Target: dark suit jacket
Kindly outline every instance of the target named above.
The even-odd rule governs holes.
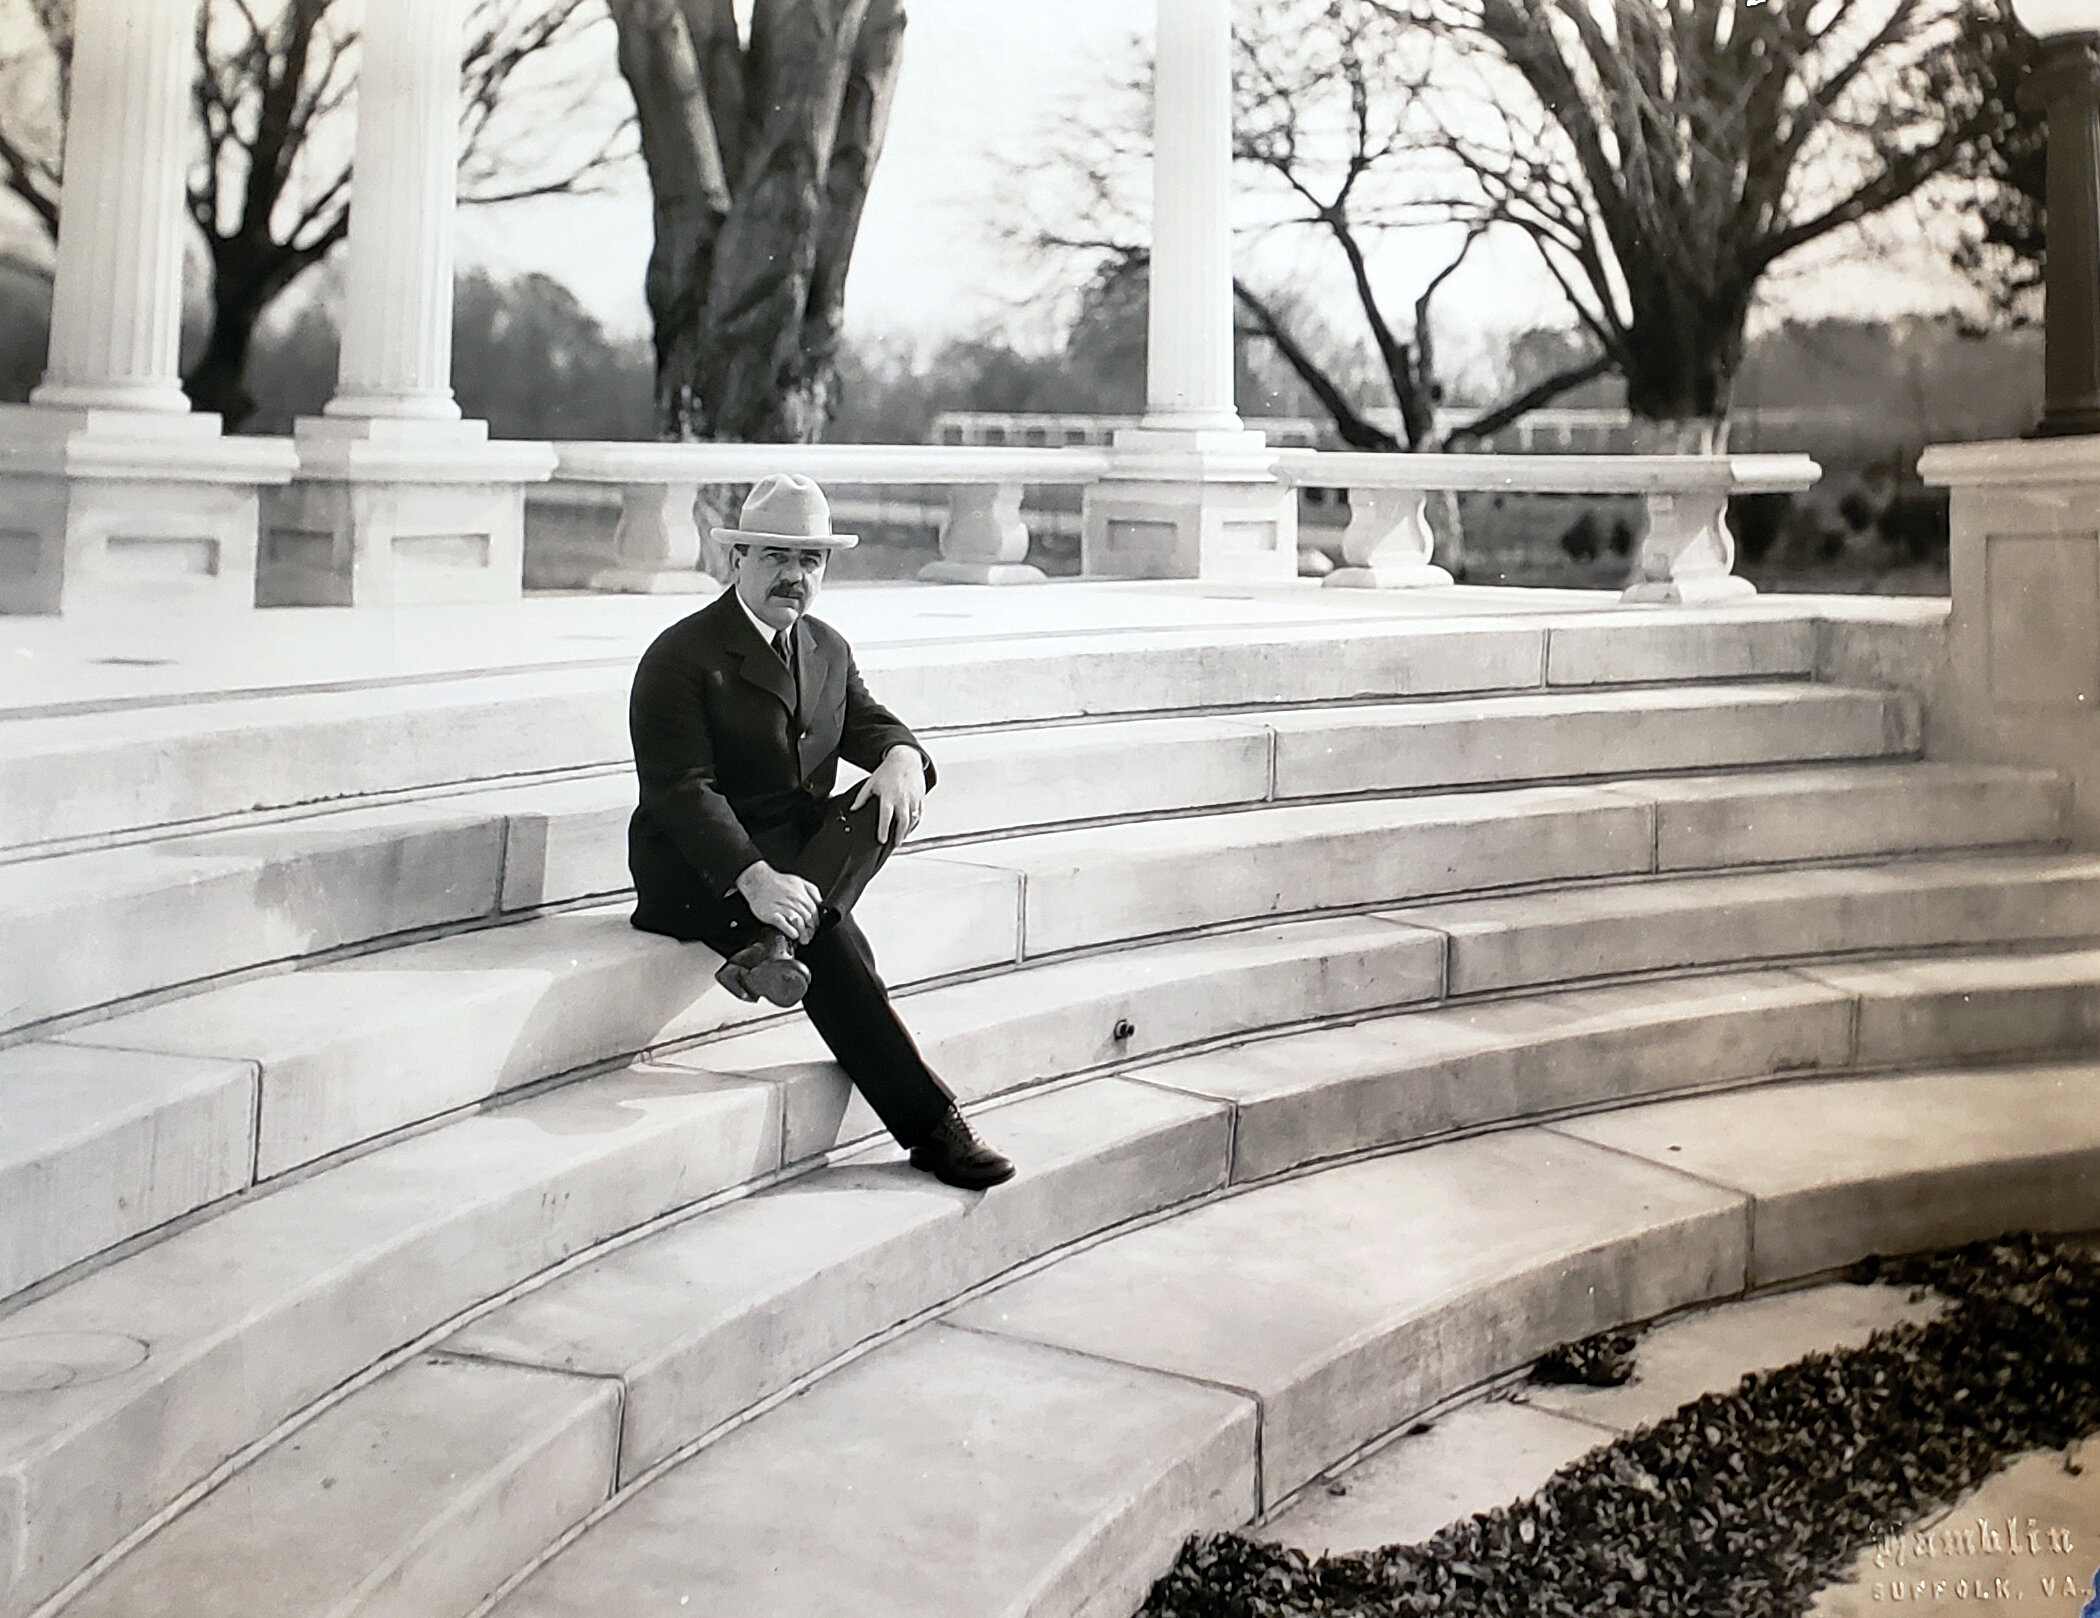
[[[640,659],[630,697],[630,729],[641,799],[629,827],[629,864],[637,887],[636,925],[671,932],[670,918],[693,907],[714,912],[744,870],[762,857],[779,866],[814,832],[834,787],[839,759],[871,771],[896,744],[912,745],[926,760],[928,785],[935,779],[932,762],[909,729],[865,691],[846,640],[833,627],[805,615],[795,628],[796,684],[727,589],[714,602],[664,631]]]

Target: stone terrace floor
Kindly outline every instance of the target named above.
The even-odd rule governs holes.
[[[206,625],[153,606],[88,622],[34,617],[0,617],[0,718],[162,703],[222,693],[386,684],[505,670],[632,660],[659,630],[706,603],[699,597],[549,593],[510,603],[397,609],[267,608]],[[1614,611],[1633,623],[1663,614],[1707,620],[1802,614],[1883,622],[1931,622],[1948,612],[1945,598],[1770,595],[1716,608],[1620,607],[1616,592],[1462,586],[1426,591],[1325,590],[1312,580],[1280,585],[1238,585],[1200,581],[1058,581],[1037,586],[996,588],[890,583],[843,583],[826,590],[817,614],[842,629],[863,656],[880,647],[1052,637],[1254,635],[1374,623],[1442,628],[1455,619],[1549,619]]]

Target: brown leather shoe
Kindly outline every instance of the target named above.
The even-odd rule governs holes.
[[[1010,1160],[978,1140],[958,1110],[951,1107],[927,1139],[910,1151],[911,1166],[931,1174],[945,1184],[965,1189],[982,1190],[1012,1178],[1016,1168]]]
[[[770,927],[760,939],[731,955],[716,972],[718,982],[740,999],[751,1003],[762,997],[776,1006],[790,1007],[799,1003],[806,993],[810,982],[808,969],[793,953],[793,946],[784,934]]]

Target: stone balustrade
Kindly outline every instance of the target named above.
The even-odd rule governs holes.
[[[595,589],[653,591],[707,589],[703,543],[693,514],[699,486],[754,482],[772,472],[798,472],[828,484],[934,487],[949,491],[939,560],[919,571],[927,582],[1008,583],[1040,581],[1042,572],[1027,563],[1029,536],[1019,508],[1025,485],[1091,485],[1109,473],[1113,456],[1105,449],[841,444],[799,445],[592,442],[559,444],[554,487],[615,486],[622,492],[614,562],[591,579]],[[1733,575],[1734,541],[1726,522],[1727,500],[1735,494],[1804,491],[1821,476],[1816,461],[1799,454],[1698,456],[1616,455],[1392,454],[1277,450],[1277,476],[1300,487],[1348,489],[1351,519],[1343,540],[1343,564],[1325,582],[1342,587],[1403,588],[1451,584],[1451,575],[1433,564],[1426,498],[1436,491],[1640,495],[1645,502],[1645,527],[1629,602],[1703,602],[1751,595],[1755,587]]]
[[[1343,538],[1343,565],[1327,576],[1326,585],[1341,587],[1401,588],[1451,584],[1451,575],[1432,563],[1433,536],[1426,515],[1427,496],[1436,492],[1640,495],[1646,506],[1635,576],[1622,595],[1627,602],[1692,603],[1731,599],[1754,593],[1754,586],[1733,574],[1735,544],[1725,518],[1730,495],[1803,491],[1817,482],[1822,470],[1808,455],[1609,455],[1401,454],[1280,450],[1277,473],[1302,486],[1348,488],[1352,518]]]
[[[617,485],[622,498],[613,565],[591,579],[593,588],[652,593],[707,588],[700,562],[705,553],[694,512],[699,486],[755,482],[770,473],[797,472],[823,483],[946,487],[950,510],[941,532],[941,559],[922,569],[919,577],[931,582],[997,584],[1041,581],[1043,573],[1026,561],[1030,537],[1019,513],[1023,488],[1031,484],[1089,485],[1104,475],[1110,463],[1106,451],[1087,449],[975,448],[905,445],[578,442],[558,444],[555,484]]]

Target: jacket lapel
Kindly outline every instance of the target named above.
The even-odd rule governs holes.
[[[795,708],[798,728],[805,733],[812,728],[822,690],[825,673],[824,662],[816,655],[815,636],[799,622],[792,640],[795,659]]]
[[[767,642],[760,637],[741,606],[728,598],[729,592],[725,592],[728,649],[739,656],[742,677],[750,684],[768,693],[792,711],[794,704],[794,693],[787,670]],[[803,637],[798,634],[796,640],[798,646]]]

